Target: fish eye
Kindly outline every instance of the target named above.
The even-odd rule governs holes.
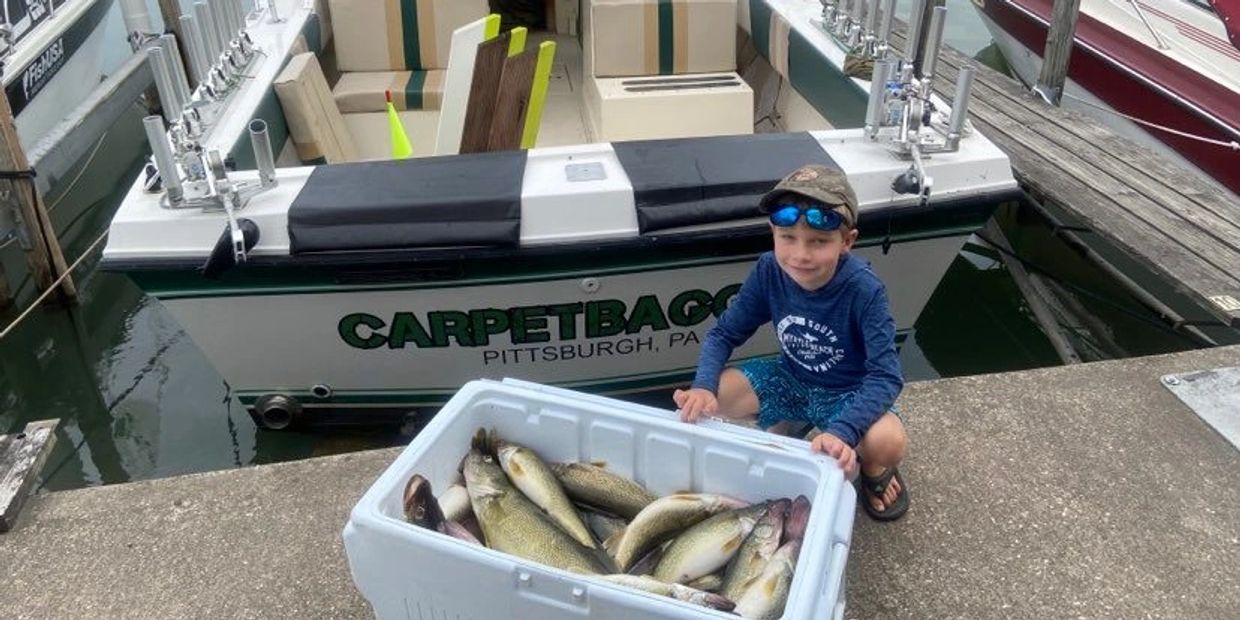
[[[420,506],[415,509],[414,513],[416,519],[421,519],[425,517],[425,507]]]

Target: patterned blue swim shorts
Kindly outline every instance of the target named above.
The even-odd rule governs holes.
[[[823,388],[807,385],[791,375],[777,357],[753,359],[743,363],[739,368],[748,380],[759,400],[758,425],[765,430],[781,421],[804,422],[811,423],[820,430],[826,429],[833,420],[844,411],[856,396],[856,391],[832,392]]]

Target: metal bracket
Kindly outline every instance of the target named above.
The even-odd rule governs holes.
[[[1162,379],[1162,384],[1194,413],[1218,432],[1240,451],[1240,367],[1225,367],[1216,369],[1165,375]]]

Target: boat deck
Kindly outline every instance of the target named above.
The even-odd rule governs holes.
[[[1240,201],[1230,191],[1176,165],[1162,155],[1110,132],[1095,120],[1075,112],[1049,106],[1016,81],[976,62],[944,45],[934,89],[948,100],[953,95],[959,67],[967,63],[977,67],[969,110],[974,125],[1009,155],[1017,180],[1034,199],[1083,223],[1083,227],[1069,227],[1069,234],[1100,237],[1202,307],[1202,317],[1233,327],[1240,327]],[[895,47],[904,47],[903,29],[892,38]]]

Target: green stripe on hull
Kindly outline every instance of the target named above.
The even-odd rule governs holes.
[[[423,71],[413,71],[404,88],[407,110],[422,110],[424,106],[423,97],[423,93],[427,76],[427,72]]]
[[[806,37],[794,29],[789,32],[788,65],[789,81],[797,92],[803,96],[834,127],[858,127],[863,125],[869,94],[860,89],[854,82],[817,50]]]
[[[749,0],[750,29],[751,37],[756,49],[761,56],[766,59],[770,59],[770,33],[771,7],[763,0]]]

